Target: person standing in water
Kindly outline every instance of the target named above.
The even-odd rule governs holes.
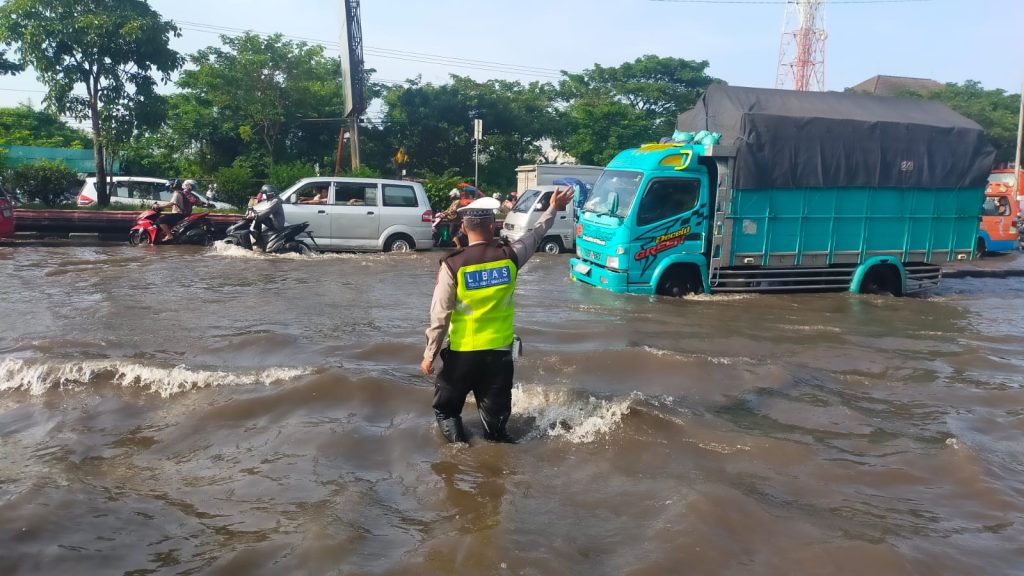
[[[509,441],[506,428],[511,411],[511,395],[514,375],[512,354],[514,309],[514,294],[518,272],[536,251],[540,242],[552,225],[557,211],[565,208],[572,199],[573,190],[556,190],[548,208],[530,232],[509,245],[494,239],[494,213],[501,205],[495,198],[481,198],[459,209],[469,244],[441,260],[430,309],[430,324],[426,332],[427,342],[421,365],[423,375],[432,375],[436,358],[439,354],[443,363],[435,384],[433,407],[440,431],[449,442],[467,442],[461,414],[467,395],[473,391],[487,440]],[[449,339],[448,346],[442,350],[442,343],[446,333]]]

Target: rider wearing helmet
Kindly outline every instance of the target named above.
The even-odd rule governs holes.
[[[182,188],[182,184],[180,180],[176,179],[170,182],[170,188],[172,192],[172,196],[170,201],[165,203],[154,203],[154,209],[165,209],[170,211],[163,214],[158,218],[157,223],[164,235],[159,240],[165,242],[174,239],[170,229],[191,214],[192,205]]]
[[[285,217],[282,202],[275,187],[269,184],[264,184],[257,195],[256,204],[250,207],[254,215],[252,229],[256,237],[260,236],[263,226],[267,225],[271,230],[281,230],[285,225]]]

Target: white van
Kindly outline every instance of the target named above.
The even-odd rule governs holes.
[[[432,210],[422,185],[411,181],[339,177],[304,178],[281,193],[286,221],[290,224],[310,222],[309,229],[321,249],[331,251],[405,251],[430,249],[432,245]]]
[[[108,192],[110,196],[110,203],[114,204],[138,207],[149,207],[155,202],[169,202],[171,197],[168,180],[159,178],[131,176],[110,176],[108,180]],[[92,176],[84,179],[84,183],[77,197],[77,206],[91,206],[97,202],[98,195],[95,187],[96,177]],[[196,199],[196,207],[234,210],[236,208],[229,203],[211,201],[192,190],[192,194]]]
[[[514,242],[533,228],[536,223],[548,208],[552,194],[559,186],[535,186],[524,192],[510,211],[506,214],[500,236]],[[564,250],[575,250],[576,221],[574,206],[570,205],[556,214],[554,223],[539,245],[539,250],[551,254],[557,254]]]

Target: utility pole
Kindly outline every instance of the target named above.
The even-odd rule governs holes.
[[[348,127],[353,171],[360,167],[360,161],[358,137],[358,118],[366,111],[365,78],[359,0],[341,0],[341,53],[342,83],[344,91],[344,116],[349,119]],[[339,151],[341,145],[339,139]]]
[[[1022,85],[1021,100],[1018,118],[1018,132],[1014,168],[1015,182],[1014,180],[1015,192],[1019,203],[1022,194],[1021,185],[1021,169],[1020,165],[1021,159],[1022,135],[1024,132],[1024,85]]]
[[[482,137],[483,129],[483,124],[481,119],[474,119],[474,130],[475,152],[475,162],[474,185],[479,188],[478,180],[479,164],[479,143]]]

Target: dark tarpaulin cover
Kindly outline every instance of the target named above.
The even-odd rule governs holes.
[[[721,144],[737,146],[734,187],[738,189],[835,187],[983,189],[994,162],[994,152],[980,126],[938,102],[857,94],[804,92],[712,85],[692,109],[678,116],[678,130],[692,132],[707,130],[722,134]]]

